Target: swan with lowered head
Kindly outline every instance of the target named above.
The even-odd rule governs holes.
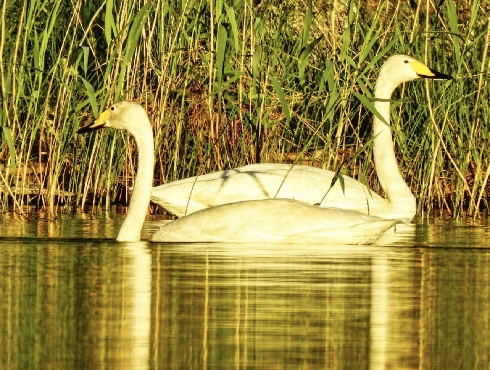
[[[387,229],[399,222],[400,217],[385,219],[350,209],[322,208],[297,200],[277,199],[247,200],[203,209],[188,216],[175,220],[162,227],[151,237],[151,241],[180,242],[263,242],[325,244],[368,244],[374,241]],[[150,122],[144,109],[137,103],[124,101],[116,103],[102,113],[94,123],[80,129],[79,134],[106,127],[128,130],[134,136],[139,154],[138,161],[138,171],[127,215],[117,238],[118,241],[136,241],[140,239],[140,235],[150,199],[154,167],[153,136]],[[373,126],[374,144],[374,157],[381,184],[387,195],[387,202],[398,204],[396,200],[401,198],[405,207],[412,206],[413,210],[407,218],[411,219],[415,211],[415,200],[398,170],[389,127],[381,121],[375,119]],[[376,98],[389,99],[394,89],[401,83],[422,77],[433,78],[446,78],[450,77],[431,70],[423,64],[407,56],[396,56],[388,59],[381,70],[376,87]],[[385,120],[389,123],[389,101],[376,101],[376,107]],[[307,191],[311,191],[311,183],[307,180],[304,185]],[[369,191],[362,185],[364,200]],[[346,194],[350,187],[346,181],[345,188]],[[358,184],[354,179],[351,184]]]
[[[274,198],[294,199],[323,207],[333,207],[351,210],[387,219],[397,219],[403,222],[410,222],[416,214],[416,201],[401,175],[397,165],[390,128],[375,115],[373,122],[373,146],[375,167],[386,198],[380,196],[361,183],[348,176],[343,176],[343,188],[340,181],[331,186],[336,172],[300,165],[260,163],[179,180],[152,188],[151,201],[161,206],[169,212],[181,217],[209,207],[240,201]],[[390,122],[390,98],[394,89],[401,83],[418,78],[450,79],[451,77],[430,69],[424,64],[408,56],[402,55],[395,55],[387,59],[380,70],[374,93],[375,99],[374,106],[386,122]]]

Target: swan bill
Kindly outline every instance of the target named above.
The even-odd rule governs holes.
[[[111,114],[111,111],[112,110],[108,109],[103,112],[100,115],[95,121],[85,126],[80,128],[77,132],[79,134],[86,133],[101,129],[106,127],[106,123],[109,118]]]
[[[415,72],[420,78],[437,79],[445,80],[449,80],[453,79],[453,77],[440,72],[430,68],[424,64],[418,61],[411,61],[413,62],[409,62],[411,66]]]

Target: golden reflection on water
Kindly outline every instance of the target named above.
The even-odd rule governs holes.
[[[139,263],[144,269],[138,271],[138,276],[134,276],[137,259],[132,251],[113,244],[100,245],[76,243],[40,243],[19,240],[0,244],[0,267],[2,294],[0,324],[0,341],[2,345],[0,368],[7,369],[51,368],[55,369],[76,368],[86,369],[103,367],[120,368],[142,368],[141,363],[148,364],[148,324],[145,333],[141,334],[138,327],[143,321],[149,322],[150,264]],[[143,363],[136,351],[140,346],[143,339],[146,356]],[[147,287],[135,285],[141,280]],[[142,311],[146,307],[146,316]],[[131,367],[136,363],[140,367]]]
[[[2,293],[0,304],[0,368],[217,369],[245,368],[266,369],[338,369],[343,368],[374,369],[484,369],[490,362],[489,316],[490,312],[490,251],[487,247],[488,232],[486,224],[457,225],[442,223],[418,224],[398,228],[397,233],[384,236],[376,245],[368,247],[340,246],[336,247],[277,245],[184,245],[133,243],[125,244],[85,238],[92,224],[98,224],[92,237],[105,239],[118,231],[107,219],[104,227],[98,220],[77,221],[71,225],[58,225],[55,231],[44,226],[25,225],[15,234],[4,224],[0,241],[0,285]],[[33,239],[34,229],[49,232],[50,238]]]

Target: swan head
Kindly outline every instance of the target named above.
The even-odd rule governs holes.
[[[394,55],[389,57],[382,66],[379,73],[379,79],[386,82],[388,79],[395,86],[396,86],[402,83],[420,78],[439,79],[447,80],[452,79],[452,77],[443,73],[437,71],[428,67],[428,66],[414,58],[406,55]]]
[[[86,133],[105,128],[112,128],[126,130],[136,136],[140,131],[151,127],[147,114],[143,107],[139,103],[128,101],[120,101],[111,105],[110,108],[102,112],[98,118],[93,122],[79,129],[76,133]]]

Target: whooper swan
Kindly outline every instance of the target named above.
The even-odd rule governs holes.
[[[386,230],[398,222],[400,217],[385,219],[348,209],[318,207],[305,202],[289,199],[264,199],[262,200],[249,200],[207,208],[171,222],[161,228],[151,237],[151,241],[180,242],[281,243],[320,244],[370,244]],[[138,170],[128,211],[117,238],[118,241],[139,241],[151,194],[154,165],[153,138],[152,128],[147,115],[142,106],[133,102],[123,101],[114,104],[91,124],[80,129],[79,134],[106,127],[128,130],[135,139],[138,151]],[[389,128],[380,121],[375,120],[373,131],[376,138],[374,144],[374,156],[381,184],[388,196],[388,203],[398,204],[400,197],[405,206],[415,207],[413,197],[398,171]],[[396,56],[388,59],[381,71],[376,88],[376,98],[389,99],[394,88],[401,83],[421,77],[434,78],[446,78],[450,77],[431,70],[421,63],[407,56]],[[377,110],[389,121],[389,103],[383,104],[377,102]],[[350,181],[346,183],[346,191],[351,188]],[[353,180],[351,184],[359,184]],[[363,185],[358,186],[365,191]],[[311,190],[311,183],[307,187]]]
[[[363,184],[347,176],[343,176],[344,190],[339,181],[330,189],[334,172],[307,166],[282,164],[254,164],[237,168],[184,179],[152,188],[151,201],[158,204],[171,213],[179,217],[213,206],[241,201],[274,198],[294,199],[323,207],[333,207],[351,210],[387,219],[397,219],[407,223],[412,220],[416,211],[415,199],[400,173],[396,161],[390,129],[375,115],[373,123],[373,139],[374,161],[379,180],[387,198],[382,197],[370,190]],[[391,57],[382,65],[376,85],[374,106],[386,121],[390,122],[390,98],[394,89],[401,83],[419,78],[451,79],[451,77],[430,69],[422,63],[408,56],[396,55]]]

